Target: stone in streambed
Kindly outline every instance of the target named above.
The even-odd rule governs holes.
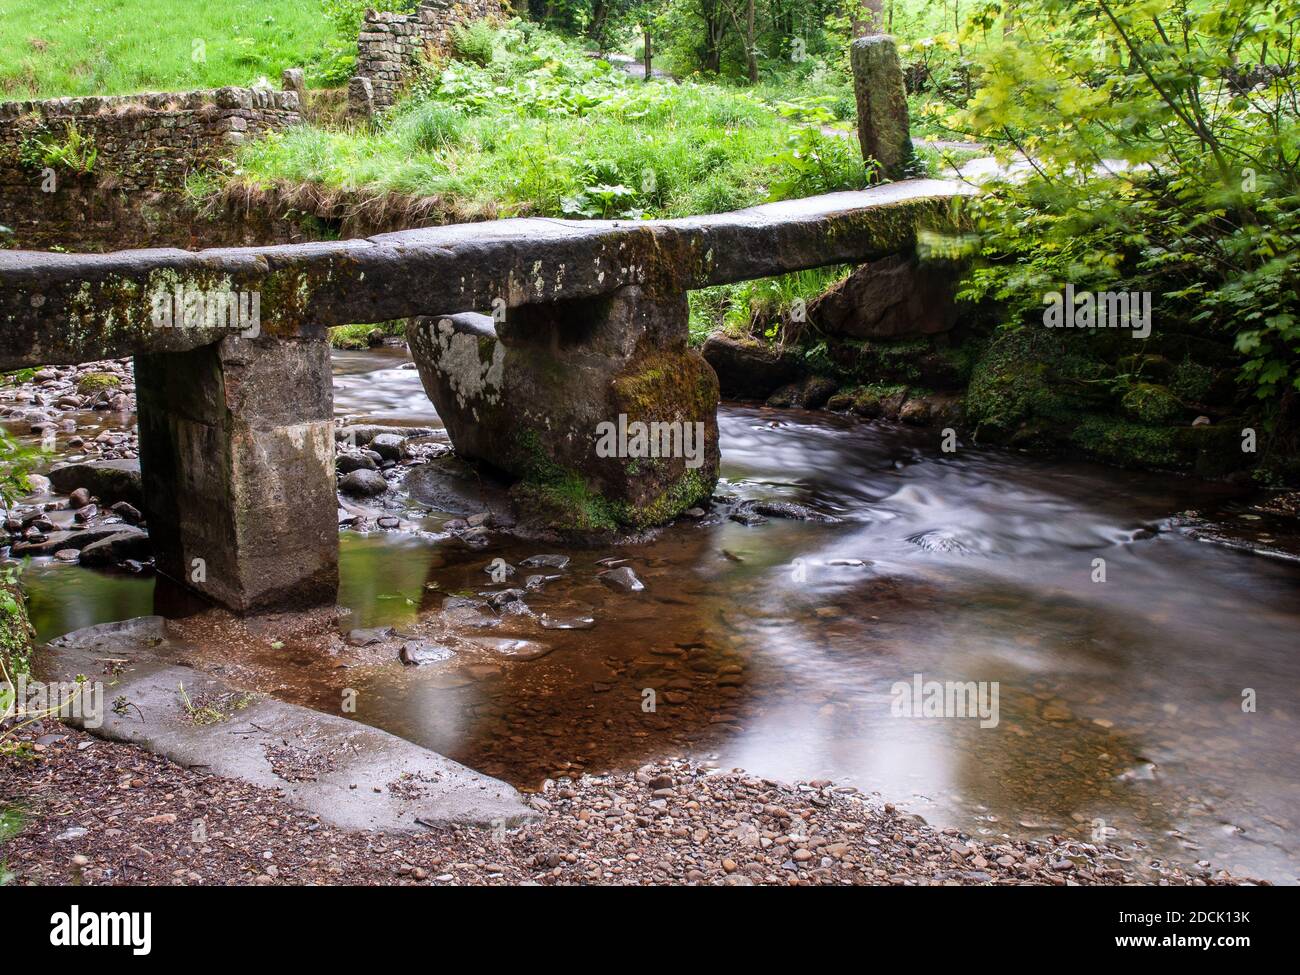
[[[639,592],[644,590],[645,586],[630,567],[624,566],[618,568],[599,573],[597,578],[608,587],[628,592]]]
[[[341,475],[345,475],[360,469],[376,470],[378,466],[375,460],[361,453],[346,453],[338,456],[336,460],[336,470]]]
[[[394,434],[384,433],[376,436],[370,441],[369,448],[385,460],[398,461],[402,458],[404,439]]]
[[[399,652],[399,659],[405,666],[414,666],[445,661],[453,656],[453,652],[448,648],[425,640],[415,640],[404,643]]]
[[[780,500],[756,500],[742,503],[740,510],[752,512],[762,516],[792,520],[809,521],[832,524],[841,522],[839,518],[821,513],[805,505],[796,502]]]
[[[135,506],[123,501],[111,505],[109,510],[123,519],[124,522],[134,525],[138,524],[144,519],[141,513]]]
[[[564,569],[570,564],[570,557],[557,554],[543,554],[528,557],[522,560],[520,564],[527,568],[547,568]]]
[[[491,651],[512,660],[525,661],[538,659],[550,653],[553,648],[531,640],[511,638],[475,637],[467,641],[475,645]]]
[[[362,468],[346,474],[339,482],[339,490],[344,493],[359,496],[373,497],[385,493],[388,489],[388,482],[376,471]]]
[[[518,479],[510,491],[515,508],[532,525],[576,536],[612,534],[624,527],[640,528],[664,523],[709,495],[717,478],[717,378],[701,356],[687,347],[687,308],[685,296],[627,286],[609,296],[550,304],[522,304],[499,324],[484,315],[463,314],[411,319],[406,334],[423,383],[460,457],[483,462]],[[672,417],[675,445],[651,460],[645,434],[638,442],[646,454],[628,453],[629,447],[601,448],[617,423],[625,430]]]
[[[91,496],[97,497],[101,503],[108,504],[119,501],[125,501],[138,508],[142,506],[143,489],[139,460],[110,460],[104,461],[75,463],[54,467],[49,474],[49,481],[54,490],[60,493],[70,494],[78,488],[85,488]]]
[[[391,638],[394,634],[393,628],[388,626],[369,628],[354,628],[350,630],[346,638],[349,645],[356,647],[368,646],[381,643]]]
[[[22,542],[14,545],[10,551],[16,556],[32,555],[30,556],[51,555],[61,549],[72,548],[81,550],[93,543],[119,535],[134,532],[145,538],[148,536],[140,529],[120,524],[105,526],[76,531],[52,532],[41,542]]]
[[[594,628],[595,624],[594,618],[590,617],[560,618],[553,618],[543,613],[540,621],[543,628],[558,630],[586,630]]]
[[[80,563],[87,566],[102,566],[114,564],[130,559],[140,560],[151,557],[152,551],[148,536],[137,528],[127,531],[121,531],[109,537],[87,545],[81,550]]]

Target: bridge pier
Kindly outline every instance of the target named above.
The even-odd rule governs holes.
[[[337,595],[338,559],[331,376],[328,344],[323,338],[253,339],[229,336],[214,344],[182,352],[140,354],[135,357],[144,504],[158,571],[214,602],[237,612],[332,603]]]
[[[520,510],[557,530],[581,534],[662,524],[709,497],[718,476],[717,377],[700,354],[688,348],[686,292],[634,283],[596,298],[525,304],[506,309],[498,320],[475,314],[414,318],[408,324],[407,337],[424,385],[459,454],[488,464],[518,479],[512,491]]]

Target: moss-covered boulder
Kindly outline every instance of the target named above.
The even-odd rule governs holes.
[[[1182,404],[1166,387],[1152,383],[1133,383],[1123,395],[1121,403],[1123,410],[1130,418],[1144,423],[1157,425],[1168,424],[1177,418],[1183,411]]]
[[[83,396],[111,389],[118,389],[121,384],[121,377],[113,373],[103,372],[92,372],[81,375],[77,380],[77,391]]]
[[[1021,447],[1047,447],[1068,441],[1070,432],[1083,414],[1095,409],[1105,409],[1110,394],[1103,382],[1113,371],[1089,349],[1086,341],[1077,341],[1078,332],[1068,338],[1059,330],[1025,327],[1003,330],[996,334],[974,367],[966,401],[967,416],[979,440]]]

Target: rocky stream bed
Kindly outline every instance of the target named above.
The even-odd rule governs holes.
[[[458,461],[400,349],[335,356],[342,579],[338,612],[248,626],[221,613],[179,612],[170,624],[187,663],[254,691],[334,714],[349,688],[360,695],[354,717],[517,785],[542,821],[505,831],[441,825],[413,834],[355,833],[320,822],[281,794],[51,724],[30,729],[31,763],[5,763],[0,796],[23,797],[28,825],[3,854],[21,882],[147,883],[1217,883],[1250,876],[1292,880],[1286,750],[1257,748],[1278,734],[1244,722],[1233,698],[1241,686],[1286,687],[1296,674],[1279,652],[1293,620],[1284,593],[1295,572],[1294,498],[1247,499],[1212,486],[975,453],[933,463],[927,432],[791,410],[723,409],[724,477],[713,498],[668,528],[583,550],[516,524],[505,489]],[[159,611],[139,493],[129,363],[43,370],[0,393],[0,422],[29,443],[52,437],[58,459],[5,520],[12,558],[28,559],[35,622],[46,639],[76,626]],[[1002,730],[986,734],[960,723],[887,721],[889,683],[918,671],[1003,680]],[[1217,648],[1242,598],[1258,600],[1251,649],[1231,668]],[[1130,585],[1097,598],[1071,581],[1100,551]],[[1255,782],[1233,778],[1244,748],[1254,754]],[[117,377],[108,389],[81,391],[89,374]],[[645,687],[656,689],[658,710],[642,708]],[[194,820],[204,820],[207,842],[194,840]],[[1255,720],[1286,723],[1273,707]]]

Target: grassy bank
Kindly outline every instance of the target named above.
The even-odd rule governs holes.
[[[832,118],[843,93],[779,102],[770,93],[702,82],[640,82],[605,61],[586,56],[580,47],[534,25],[517,22],[500,31],[476,30],[477,39],[461,43],[459,56],[431,66],[404,102],[368,130],[330,130],[304,125],[245,147],[237,162],[239,180],[256,185],[309,182],[332,188],[439,198],[450,220],[530,214],[575,217],[628,218],[674,216],[734,209],[764,201],[865,186],[868,178],[855,141],[821,133],[816,124]]]
[[[264,76],[275,82],[285,67],[307,65],[309,85],[322,72],[333,32],[320,0],[225,0],[218,4],[177,3],[172,0],[98,0],[93,9],[72,0],[50,0],[40,3],[28,1],[6,6],[0,38],[0,100],[128,93],[151,90],[167,91],[249,84]]]

